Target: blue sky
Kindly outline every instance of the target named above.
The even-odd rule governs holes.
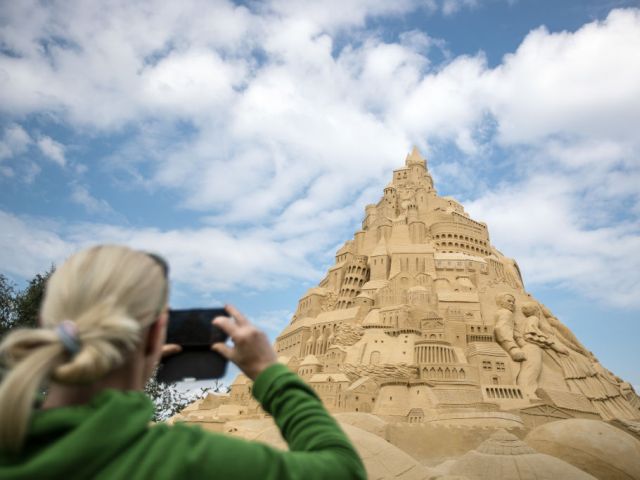
[[[19,284],[85,245],[112,241],[162,253],[172,265],[174,307],[209,306],[231,301],[239,305],[273,337],[286,325],[299,297],[322,278],[337,248],[357,230],[366,204],[375,201],[413,144],[426,155],[439,192],[459,199],[475,219],[488,222],[493,245],[520,263],[528,290],[553,310],[612,371],[640,386],[638,343],[640,330],[640,82],[640,1],[375,0],[231,2],[227,1],[123,2],[59,1],[0,2],[0,270]]]

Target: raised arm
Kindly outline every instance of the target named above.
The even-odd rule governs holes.
[[[289,447],[288,453],[262,444],[219,435],[211,435],[211,451],[206,462],[209,468],[217,468],[218,478],[303,479],[366,479],[366,473],[363,465],[353,446],[337,423],[326,410],[313,390],[283,365],[276,363],[276,355],[264,334],[255,327],[235,308],[227,305],[227,310],[233,318],[217,317],[214,323],[227,332],[234,343],[233,347],[222,344],[214,344],[214,349],[238,365],[245,374],[254,381],[253,394],[267,412],[272,415]]]

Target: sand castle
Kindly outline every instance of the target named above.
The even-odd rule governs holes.
[[[414,147],[402,168],[395,170],[378,204],[366,206],[361,229],[336,252],[335,263],[320,282],[300,299],[291,321],[276,340],[275,347],[283,363],[303,377],[315,390],[330,411],[368,414],[387,425],[386,437],[392,429],[403,428],[420,436],[429,428],[467,429],[506,428],[525,434],[540,425],[559,420],[578,419],[614,422],[621,435],[637,435],[640,431],[640,400],[629,384],[605,369],[557,317],[527,292],[517,261],[506,257],[491,244],[488,225],[470,217],[456,200],[438,195],[424,159]],[[180,418],[224,431],[225,422],[264,416],[250,394],[251,382],[241,374],[234,382],[229,396],[211,397],[188,409]],[[489,433],[477,437],[486,442]],[[402,439],[394,444],[403,449]]]

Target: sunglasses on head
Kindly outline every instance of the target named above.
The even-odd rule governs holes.
[[[168,278],[169,274],[169,266],[166,260],[160,256],[156,254],[147,252],[143,252],[149,257],[158,265],[161,267],[163,274],[165,278]]]

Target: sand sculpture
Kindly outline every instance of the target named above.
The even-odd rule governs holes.
[[[492,480],[498,478],[511,479],[516,478],[539,479],[592,480],[596,478],[564,461],[546,454],[539,453],[515,436],[501,429],[493,434],[477,448],[467,453],[453,463],[449,470],[450,474],[458,475],[468,478],[475,478],[485,480]]]
[[[618,429],[611,425],[601,421],[581,419],[568,419],[562,421],[550,422],[535,428],[526,437],[527,444],[539,451],[559,458],[598,478],[605,478],[609,480],[630,480],[640,478],[640,442],[629,436],[621,436]]]
[[[423,426],[415,435],[430,427],[482,428],[487,427],[517,429],[524,436],[528,431],[547,422],[575,418],[617,422],[617,432],[626,436],[640,430],[640,400],[631,386],[604,368],[557,317],[527,292],[517,262],[505,256],[491,244],[487,225],[470,217],[455,199],[438,196],[424,159],[414,147],[402,168],[396,170],[379,203],[366,206],[361,229],[336,252],[335,263],[316,287],[311,289],[300,299],[294,315],[274,344],[282,361],[304,378],[316,391],[330,411],[372,414],[393,427]],[[259,417],[263,414],[250,394],[251,382],[241,374],[234,382],[229,396],[212,398],[184,413],[181,420],[207,423],[211,428],[222,429],[225,421]],[[488,438],[486,432],[475,445]]]

